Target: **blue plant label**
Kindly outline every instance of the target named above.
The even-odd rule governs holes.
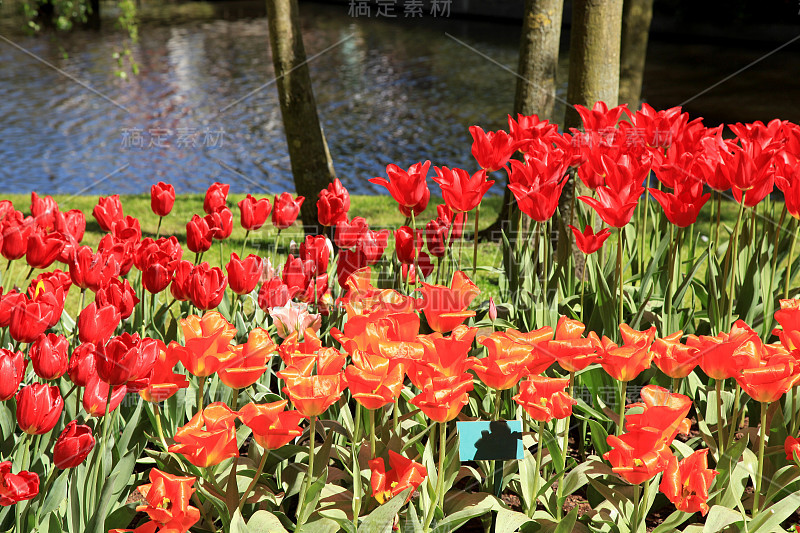
[[[521,460],[523,456],[522,435],[522,426],[521,421],[479,421],[457,422],[457,429],[459,436],[459,452],[461,461],[486,460]]]

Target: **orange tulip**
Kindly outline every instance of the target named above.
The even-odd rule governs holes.
[[[569,383],[569,379],[561,379],[538,376],[529,376],[527,380],[520,384],[520,392],[512,398],[536,421],[548,422],[553,419],[562,419],[572,415],[572,406],[578,403],[565,390]]]
[[[655,332],[655,328],[645,332],[638,332],[631,329],[625,324],[620,324],[620,330],[625,344],[619,346],[604,336],[600,342],[596,344],[601,364],[608,374],[616,380],[627,382],[632,380],[644,370],[650,367],[653,356],[649,349]]]
[[[296,410],[285,411],[288,400],[282,400],[265,404],[248,403],[239,412],[240,419],[253,431],[253,438],[260,446],[268,450],[278,449],[289,443],[302,434],[302,430],[298,424],[305,417]]]
[[[427,335],[419,335],[418,340],[422,343],[424,350],[422,361],[414,361],[408,371],[409,378],[416,387],[422,388],[431,377],[444,377],[459,376],[471,368],[476,360],[469,355],[477,329],[458,324],[453,330],[451,335],[446,337],[437,332]]]
[[[474,311],[466,310],[470,303],[480,292],[477,286],[462,271],[456,271],[453,276],[450,288],[445,286],[422,283],[421,291],[423,296],[420,306],[431,328],[435,331],[441,333],[449,332],[469,318],[475,315]]]
[[[714,337],[689,335],[686,342],[687,346],[699,348],[699,367],[710,377],[716,380],[722,380],[734,377],[741,369],[750,368],[758,365],[762,344],[758,334],[742,321],[738,320],[734,324],[729,333],[723,332]]]
[[[354,352],[352,356],[353,364],[345,368],[345,375],[348,387],[354,399],[367,409],[374,410],[395,401],[402,391],[405,374],[403,364],[380,356],[361,352]]]
[[[410,500],[413,493],[427,477],[427,469],[420,464],[405,457],[389,449],[389,462],[392,468],[387,472],[382,458],[375,458],[368,462],[371,472],[371,480],[372,494],[381,505],[389,499],[401,493],[408,488],[412,488],[406,501]]]
[[[787,391],[793,387],[800,377],[800,366],[791,355],[777,355],[766,361],[762,361],[758,367],[744,369],[734,377],[742,388],[750,397],[759,402],[768,403],[778,401]]]
[[[200,513],[198,509],[189,505],[189,501],[194,491],[193,487],[196,477],[183,477],[171,475],[153,468],[149,473],[150,484],[143,485],[137,488],[148,504],[136,506],[136,511],[146,513],[152,522],[158,525],[161,532],[183,533],[188,531],[200,518]]]
[[[287,373],[291,368],[278,373],[278,376],[285,380],[285,386],[282,391],[288,395],[296,409],[306,417],[311,417],[320,415],[339,399],[341,394],[345,387],[342,373],[315,375],[302,375],[296,372],[292,373]]]
[[[249,386],[256,382],[266,371],[268,367],[268,361],[275,351],[276,347],[268,332],[261,328],[250,330],[247,342],[243,345],[233,346],[229,348],[235,355],[228,367],[218,371],[220,379],[225,385],[235,389],[241,389]]]
[[[488,350],[490,355],[495,354],[501,359],[524,357],[525,352],[529,353],[527,360],[527,374],[540,374],[547,370],[555,360],[553,356],[542,350],[534,350],[538,347],[551,340],[553,332],[551,327],[544,327],[539,329],[524,333],[511,329],[501,332],[494,332],[480,341]]]
[[[786,459],[789,461],[800,461],[800,438],[795,438],[788,435],[784,443],[784,450],[786,454]]]
[[[210,405],[198,413],[185,425],[177,430],[174,439],[178,443],[168,448],[169,452],[182,454],[194,465],[200,467],[206,467],[218,464],[225,460],[239,455],[239,451],[236,436],[235,420],[239,414],[223,403],[217,402]]]
[[[696,347],[690,347],[680,342],[683,332],[679,331],[666,337],[655,340],[651,348],[654,355],[654,362],[661,371],[668,376],[674,379],[678,379],[687,377],[699,363],[699,349]]]
[[[230,343],[236,333],[235,328],[216,311],[204,313],[203,317],[191,315],[181,321],[184,337],[184,346],[175,348],[178,352],[179,359],[190,373],[198,377],[206,377],[230,365],[236,354],[230,351]]]
[[[628,409],[643,408],[643,412],[626,414],[625,427],[627,431],[632,431],[645,428],[655,429],[662,433],[661,443],[670,446],[678,432],[685,432],[681,431],[686,420],[686,416],[691,408],[692,400],[684,395],[671,393],[664,388],[652,385],[647,385],[640,392],[643,402],[630,405]]]
[[[322,343],[312,328],[307,328],[301,337],[299,333],[295,331],[288,335],[278,347],[278,352],[283,361],[288,365],[292,364],[292,359],[295,354],[311,354],[316,352],[322,347]]]
[[[670,458],[660,485],[660,489],[675,506],[678,510],[689,513],[700,512],[704,517],[709,509],[707,502],[712,481],[718,472],[708,468],[707,461],[708,448],[696,451],[691,455],[678,462],[677,458],[673,456]]]
[[[423,413],[432,420],[439,422],[446,422],[454,419],[469,400],[469,393],[473,387],[472,376],[467,373],[458,376],[442,377],[435,377],[429,380],[422,388],[422,392],[409,401],[410,403],[421,409]]]
[[[358,315],[384,310],[392,312],[414,312],[416,304],[413,298],[402,295],[396,291],[389,289],[378,289],[371,284],[371,271],[369,267],[365,267],[358,270],[349,276],[346,285],[347,291],[344,297],[337,299],[337,306],[345,308],[348,319]]]
[[[613,448],[602,457],[611,463],[613,471],[632,484],[639,484],[653,477],[667,467],[669,460],[672,455],[668,447],[661,442],[663,434],[659,430],[648,428],[643,428],[616,436],[611,435],[607,437],[607,443]]]
[[[156,403],[162,402],[174,395],[178,390],[189,387],[189,382],[185,375],[174,373],[173,371],[178,362],[178,352],[173,348],[165,347],[161,341],[156,341],[158,345],[158,355],[154,364],[152,376],[147,387],[139,391],[140,396],[146,401]],[[178,346],[174,341],[170,346]]]
[[[578,321],[562,316],[558,321],[555,334],[555,339],[540,343],[535,346],[534,351],[541,357],[551,357],[556,360],[561,368],[571,373],[577,372],[598,361],[596,344],[597,336],[592,331],[586,339],[582,337],[585,326]]]

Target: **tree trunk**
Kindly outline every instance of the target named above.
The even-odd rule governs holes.
[[[618,105],[620,65],[621,32],[623,0],[574,0],[570,44],[568,93],[567,100],[573,106],[577,104],[590,108],[598,101],[604,101],[610,108]],[[557,256],[563,266],[568,253],[567,244],[571,242],[566,225],[573,220],[573,209],[578,183],[577,176],[573,175],[564,188],[558,205],[564,222],[559,227]],[[582,124],[580,117],[574,107],[568,106],[565,118],[565,128],[580,128]],[[585,257],[572,245],[572,254],[575,261],[576,275],[579,275]]]
[[[267,0],[267,15],[269,27],[269,36],[281,110],[291,163],[291,167],[297,192],[306,199],[301,208],[301,217],[307,234],[318,234],[322,232],[317,216],[316,202],[319,192],[335,179],[335,173],[325,137],[320,124],[300,29],[297,0]]]
[[[530,115],[536,114],[541,119],[554,120],[553,114],[556,88],[556,79],[562,18],[563,0],[526,0],[521,39],[513,116],[516,120],[517,114]],[[512,222],[519,216],[509,188],[505,188],[502,209],[496,221],[480,233],[480,238],[498,241],[501,237],[501,230],[507,232],[511,229]]]
[[[100,0],[90,0],[89,5],[90,9],[87,15],[86,26],[88,29],[99,30],[101,26],[100,11]]]
[[[632,111],[639,108],[641,96],[641,92],[650,26],[653,12],[653,0],[624,0],[622,19],[621,57],[619,97],[619,103],[627,103]]]

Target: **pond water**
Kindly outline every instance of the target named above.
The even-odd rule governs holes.
[[[79,194],[143,193],[157,180],[173,183],[179,192],[202,192],[213,181],[227,181],[235,192],[274,193],[293,188],[269,50],[266,21],[263,16],[223,18],[141,25],[140,42],[131,49],[141,72],[127,81],[116,76],[117,64],[112,52],[120,49],[124,37],[110,28],[99,33],[78,31],[55,38],[11,35],[0,43],[0,118],[0,191]],[[354,193],[382,192],[366,180],[383,173],[386,163],[405,165],[430,158],[435,164],[474,169],[468,127],[476,123],[487,129],[504,127],[513,99],[515,77],[480,54],[515,70],[519,32],[517,24],[438,18],[384,20],[349,16],[345,5],[303,3],[301,10],[307,56],[319,55],[309,63],[321,118],[339,178]],[[689,103],[686,110],[715,122],[780,118],[800,120],[797,42]],[[656,107],[675,106],[769,51],[774,45],[732,47],[722,44],[651,43],[644,96]],[[566,52],[560,70],[559,96],[566,94]],[[48,61],[47,66],[22,50]]]

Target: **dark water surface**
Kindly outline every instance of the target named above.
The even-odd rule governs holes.
[[[117,78],[113,52],[120,48],[124,36],[110,29],[98,33],[79,31],[58,37],[8,36],[13,42],[65,72],[65,76],[5,42],[0,42],[0,191],[11,192],[107,194],[146,192],[154,181],[171,181],[179,192],[201,192],[213,181],[227,181],[236,192],[278,192],[293,188],[268,43],[266,19],[259,17],[141,25],[140,42],[131,49],[141,72],[127,81]],[[510,23],[425,18],[409,21],[347,16],[347,6],[302,3],[301,11],[307,55],[321,54],[309,63],[320,114],[338,175],[353,193],[381,192],[366,180],[382,173],[387,163],[406,165],[429,158],[436,164],[474,169],[468,127],[476,123],[488,129],[503,127],[513,100],[515,77],[480,54],[515,70],[520,28]],[[711,122],[783,118],[800,121],[798,42],[686,105],[694,116],[706,116]],[[651,43],[644,96],[658,107],[675,106],[770,51],[770,45],[732,48],[722,44],[687,45],[675,43]],[[562,54],[560,98],[566,95],[566,54]]]

